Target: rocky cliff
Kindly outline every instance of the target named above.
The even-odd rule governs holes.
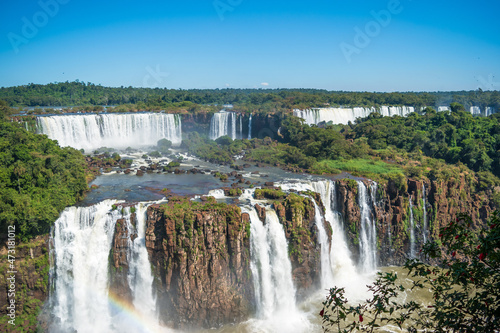
[[[176,327],[213,327],[226,323],[243,321],[253,312],[254,293],[250,270],[249,233],[249,215],[241,213],[240,209],[236,206],[217,203],[213,197],[202,203],[194,202],[186,198],[172,198],[167,205],[151,205],[147,212],[146,244],[156,279],[157,300],[161,320],[168,320],[165,324]]]
[[[379,265],[403,265],[410,254],[411,239],[411,212],[413,215],[415,248],[419,251],[425,240],[438,240],[439,230],[457,218],[458,214],[463,213],[470,215],[474,222],[473,228],[484,222],[494,209],[494,205],[490,200],[491,195],[484,192],[478,191],[478,182],[465,173],[447,180],[415,180],[409,179],[389,180],[387,184],[378,186],[375,196],[376,200],[371,206],[371,213],[376,220],[379,255]],[[355,258],[359,258],[359,247],[358,236],[360,228],[360,212],[357,182],[350,179],[343,179],[336,182],[337,200],[337,205],[344,219],[345,231],[347,235],[351,252]],[[365,181],[366,186],[370,185],[371,181]],[[410,213],[410,199],[412,208]]]

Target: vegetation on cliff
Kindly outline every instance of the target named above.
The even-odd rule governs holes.
[[[15,124],[2,119],[0,123],[0,226],[1,230],[7,230],[7,225],[16,225],[16,235],[23,239],[48,232],[52,224],[63,209],[68,206],[72,205],[83,196],[87,188],[85,166],[85,159],[80,152],[72,148],[62,148],[58,146],[56,141],[50,140],[44,135],[33,134]]]

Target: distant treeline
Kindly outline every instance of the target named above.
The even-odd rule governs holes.
[[[188,90],[160,88],[109,87],[76,81],[72,82],[51,83],[46,85],[30,84],[21,86],[0,88],[0,99],[7,101],[10,106],[25,106],[29,107],[44,106],[124,105],[133,104],[135,109],[177,108],[182,107],[189,111],[199,110],[202,105],[215,105],[232,104],[241,111],[284,111],[296,108],[302,109],[314,107],[337,106],[374,106],[387,105],[392,106],[403,105],[417,107],[447,105],[456,102],[466,106],[478,106],[482,108],[488,106],[500,108],[500,91],[481,91],[433,92],[402,92],[384,93],[331,91],[315,89],[192,89]]]

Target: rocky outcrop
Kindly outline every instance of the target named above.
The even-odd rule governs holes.
[[[37,317],[44,302],[47,298],[48,294],[49,260],[49,235],[39,236],[25,243],[19,243],[16,239],[15,252],[15,261],[9,263],[7,240],[3,239],[1,244],[0,275],[0,316],[4,319],[0,323],[0,331],[3,332],[33,332],[37,331]],[[10,303],[10,281],[14,281],[15,291],[15,298],[16,315],[15,326],[7,323],[5,319],[11,320],[7,315],[9,311],[7,307]],[[10,280],[13,275],[16,279]],[[16,273],[8,273],[13,270]],[[13,269],[9,266],[13,264]]]
[[[310,198],[291,193],[282,201],[275,202],[273,206],[277,213],[278,217],[284,228],[286,237],[288,240],[289,253],[292,265],[292,274],[297,292],[298,300],[303,299],[319,287],[321,272],[320,246],[318,242],[318,230],[315,221],[315,210],[314,205]],[[315,201],[320,202],[319,197]],[[325,230],[327,228],[325,223]]]
[[[179,328],[198,327],[214,327],[222,324],[242,321],[254,313],[254,292],[250,268],[249,235],[250,220],[248,214],[242,214],[237,206],[217,203],[212,197],[201,203],[191,201],[185,198],[171,198],[168,204],[162,206],[153,205],[148,208],[147,215],[146,244],[156,279],[157,300],[161,318],[166,325]]]
[[[131,289],[128,283],[127,275],[129,271],[128,254],[130,251],[130,243],[137,237],[137,233],[130,233],[127,227],[127,221],[123,218],[116,221],[114,234],[110,253],[109,272],[109,278],[110,284],[109,289],[112,294],[117,296],[118,298],[131,304],[133,300]],[[135,227],[136,223],[136,213],[131,213],[130,218],[131,222]]]

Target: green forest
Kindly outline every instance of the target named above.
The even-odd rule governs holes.
[[[178,109],[182,108],[192,111],[203,110],[212,105],[232,104],[241,111],[263,112],[276,111],[289,111],[294,108],[303,108],[331,106],[375,106],[386,105],[395,106],[402,105],[418,107],[448,105],[454,102],[459,103],[467,107],[472,106],[500,108],[500,93],[495,91],[423,92],[400,92],[386,93],[331,91],[315,89],[193,89],[188,90],[160,88],[108,87],[77,81],[71,82],[50,83],[45,85],[31,84],[20,86],[0,88],[0,99],[7,101],[10,106],[22,107],[51,106],[89,106],[122,105],[121,111],[132,110]]]
[[[30,133],[16,123],[9,122],[5,115],[11,112],[5,102],[0,101],[0,223],[2,230],[7,230],[6,225],[15,225],[17,235],[22,239],[26,239],[35,235],[47,233],[61,211],[66,207],[75,204],[84,194],[87,188],[85,160],[81,152],[69,147],[63,148],[59,147],[56,141],[50,140],[44,135]]]

